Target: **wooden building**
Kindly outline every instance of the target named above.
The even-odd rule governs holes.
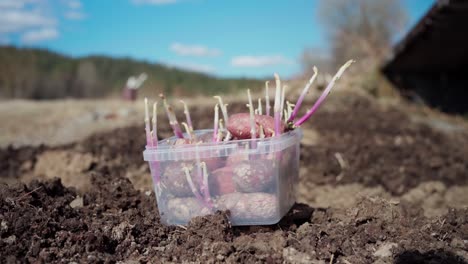
[[[387,77],[401,92],[405,96],[411,99],[422,101],[429,105],[447,112],[458,113],[468,113],[468,0],[438,0],[424,16],[394,48],[393,55],[383,64],[382,71]]]

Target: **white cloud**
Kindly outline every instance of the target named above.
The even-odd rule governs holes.
[[[63,4],[67,7],[68,11],[67,9],[63,14],[66,19],[71,20],[81,20],[85,18],[86,18],[86,14],[81,9],[83,5],[82,5],[81,1],[77,0],[62,0]]]
[[[0,0],[0,9],[7,8],[15,9],[19,9],[23,8],[28,4],[41,2],[41,0]]]
[[[239,56],[232,58],[231,63],[232,66],[239,67],[261,67],[279,65],[290,65],[294,63],[293,61],[281,55],[259,56],[254,56],[247,55],[243,56]]]
[[[188,45],[179,43],[175,42],[177,43],[172,43],[169,48],[172,51],[177,54],[181,56],[187,56],[208,57],[214,57],[219,56],[221,55],[221,51],[217,49],[212,49],[205,46],[199,45]]]
[[[131,0],[132,3],[138,5],[163,5],[174,4],[178,2],[178,0]]]
[[[82,3],[78,0],[68,0],[66,3],[69,8],[72,9],[80,9],[82,7]]]
[[[53,18],[47,16],[42,12],[17,9],[6,9],[4,10],[0,10],[3,13],[0,17],[0,32],[5,33],[17,32],[23,30],[33,27],[37,27],[52,26],[56,24],[56,20]]]
[[[0,8],[17,8],[15,9],[22,8],[24,5],[25,4],[19,1],[11,0],[2,0],[4,1],[0,1]]]
[[[189,63],[170,63],[166,64],[167,66],[171,68],[175,68],[188,71],[195,72],[203,73],[207,74],[211,74],[215,72],[216,71],[214,67],[210,65],[203,64],[199,64],[193,63],[187,62]]]
[[[60,20],[58,16],[71,20],[80,20],[85,18],[86,14],[82,9],[82,4],[81,0],[59,0],[62,4],[58,9],[54,8],[53,3],[58,0],[0,0],[0,36],[9,40],[18,39],[23,43],[29,44],[56,38],[61,34],[58,29]]]
[[[42,29],[35,30],[31,30],[26,32],[21,36],[21,40],[22,42],[27,44],[31,44],[47,40],[55,39],[59,36],[59,32],[54,28],[40,28]]]
[[[64,14],[65,18],[69,19],[70,20],[81,20],[87,17],[86,16],[84,13],[83,13],[79,11],[69,11]]]

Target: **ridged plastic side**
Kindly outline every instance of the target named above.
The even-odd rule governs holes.
[[[266,139],[248,140],[239,140],[227,142],[183,145],[174,145],[175,137],[160,142],[157,148],[148,147],[144,152],[144,159],[148,161],[153,179],[158,207],[162,223],[169,225],[185,225],[194,217],[213,213],[217,210],[229,210],[231,214],[230,219],[232,225],[269,225],[277,223],[290,210],[296,199],[296,194],[299,172],[301,130],[297,129],[280,136]],[[195,131],[200,138],[211,139],[212,130]],[[203,181],[200,167],[202,163],[206,164],[207,176],[207,181]],[[210,200],[210,205],[206,204],[206,199]]]

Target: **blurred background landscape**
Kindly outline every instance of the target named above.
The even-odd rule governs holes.
[[[431,6],[433,1],[325,1],[270,1],[264,4],[241,1],[234,3],[220,3],[216,1],[190,0],[132,0],[110,1],[62,0],[0,0],[0,98],[50,99],[67,98],[99,98],[120,96],[128,77],[145,72],[150,76],[142,89],[142,94],[155,96],[159,92],[180,95],[196,95],[235,92],[241,89],[259,87],[277,71],[284,79],[296,79],[311,75],[313,65],[317,65],[323,74],[331,74],[346,60],[353,58],[362,66],[354,73],[364,80],[365,88],[375,93],[378,88],[375,81],[379,65],[390,53],[391,49]]]
[[[224,95],[230,103],[244,101],[247,87],[257,96],[264,94],[264,82],[271,79],[276,71],[288,86],[287,97],[294,101],[312,74],[313,65],[319,67],[319,76],[309,98],[315,99],[342,63],[352,58],[357,61],[337,85],[336,91],[350,93],[354,96],[366,96],[377,102],[391,102],[400,106],[409,101],[423,106],[415,109],[426,111],[430,105],[438,117],[437,110],[453,110],[457,123],[467,110],[463,103],[463,77],[458,73],[466,63],[463,54],[463,39],[447,38],[434,29],[432,21],[443,21],[444,17],[455,18],[456,26],[444,31],[460,37],[457,30],[463,30],[464,21],[458,19],[463,13],[447,16],[460,5],[457,0],[448,4],[429,0],[408,1],[364,0],[269,1],[267,5],[245,1],[226,3],[208,0],[128,0],[114,1],[66,0],[0,0],[0,118],[3,130],[0,136],[0,145],[58,145],[73,142],[97,132],[140,123],[142,119],[142,98],[156,100],[161,92],[173,99],[185,99],[191,107],[206,107],[211,114],[213,103],[212,95]],[[450,40],[444,43],[459,43],[460,48],[444,47],[441,58],[445,58],[450,50],[454,50],[453,59],[441,64],[434,54],[443,38]],[[456,75],[452,76],[447,65],[457,68]],[[438,127],[448,126],[444,122],[434,121]],[[456,81],[446,90],[447,80]],[[134,81],[145,76],[141,83]],[[175,101],[176,110],[182,107]],[[428,70],[428,64],[437,66]]]

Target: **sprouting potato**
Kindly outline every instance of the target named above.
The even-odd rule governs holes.
[[[266,190],[271,184],[274,180],[274,167],[271,162],[266,161],[262,160],[250,160],[248,161],[243,161],[233,166],[233,180],[236,186],[236,189],[240,191],[249,193],[254,192],[260,192]]]
[[[175,140],[174,145],[189,145],[193,143],[192,140],[191,140],[187,138],[179,138]]]
[[[273,218],[277,215],[279,210],[276,196],[272,194],[257,192],[259,193],[233,193],[224,195],[218,198],[215,203],[218,210],[229,210],[232,220],[253,221],[260,221]]]
[[[198,216],[206,215],[212,213],[212,210],[208,208],[201,203],[195,198],[189,197],[187,198],[173,198],[169,200],[167,204],[168,213],[170,214],[170,218],[182,222],[188,222],[192,218]]]
[[[236,192],[236,187],[233,181],[233,168],[231,167],[223,167],[212,172],[212,173],[209,178],[210,191],[213,196],[216,196],[231,193]]]
[[[185,165],[192,173],[195,167],[193,163],[184,163],[174,162],[167,165],[162,175],[161,180],[163,187],[170,193],[176,197],[187,197],[193,195],[190,187],[187,181],[186,176],[182,169]],[[197,184],[200,184],[197,177],[194,177],[193,181]]]
[[[251,132],[250,117],[249,113],[239,113],[231,116],[227,124],[227,128],[234,138],[241,139],[248,139],[252,138]],[[256,128],[255,138],[260,138],[260,126],[262,126],[266,138],[267,137],[272,137],[274,133],[274,125],[275,121],[273,117],[265,115],[255,115],[254,119]],[[280,132],[283,132],[285,128],[285,124],[281,124]]]

